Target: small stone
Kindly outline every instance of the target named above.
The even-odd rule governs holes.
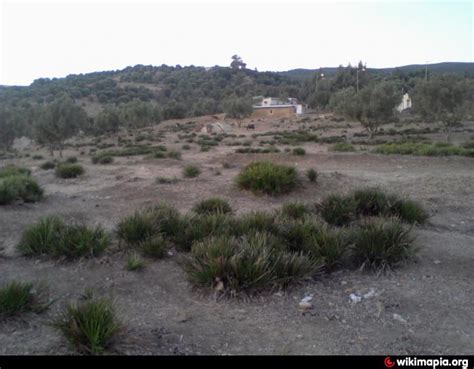
[[[396,313],[393,314],[393,319],[400,322],[404,324],[408,323],[407,322],[402,316]]]
[[[348,282],[343,280],[342,282],[341,280],[341,285],[347,285]]]
[[[433,263],[437,265],[441,263],[441,261],[439,260],[434,260]]]
[[[299,308],[303,310],[311,310],[313,307],[312,303],[304,301],[301,301],[299,304]]]
[[[362,297],[357,295],[353,293],[351,293],[350,296],[350,298],[353,303],[357,303],[361,301],[362,299]]]

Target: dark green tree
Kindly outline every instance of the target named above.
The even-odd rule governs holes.
[[[243,119],[251,115],[253,111],[252,104],[252,100],[248,98],[243,97],[239,98],[240,97],[233,97],[235,98],[230,98],[224,102],[224,110],[226,117],[230,118],[237,119],[239,128],[241,127],[242,119]]]
[[[71,98],[65,95],[61,95],[51,103],[45,106],[40,114],[38,121],[34,124],[34,132],[36,140],[40,143],[48,145],[53,156],[55,148],[59,150],[60,157],[62,157],[62,150],[64,141],[74,135],[87,124],[88,120],[87,114],[81,107],[77,106]]]

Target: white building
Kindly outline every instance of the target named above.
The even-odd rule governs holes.
[[[398,107],[396,108],[398,112],[401,112],[412,107],[412,102],[411,97],[407,94],[409,93],[405,93],[403,96],[402,101]]]

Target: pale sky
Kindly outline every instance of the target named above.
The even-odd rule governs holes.
[[[474,62],[474,1],[313,1],[243,0],[236,2],[221,0],[197,1],[118,1],[104,0],[66,1],[47,1],[0,0],[0,84],[15,85],[28,85],[38,77],[62,77],[66,75],[118,69],[138,64],[151,65],[195,65],[200,66],[229,65],[233,54],[239,54],[251,69],[280,71],[298,68],[314,68],[353,64],[362,59],[371,68],[450,61]]]

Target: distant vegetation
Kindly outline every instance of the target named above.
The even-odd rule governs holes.
[[[373,134],[381,123],[393,119],[393,110],[400,100],[402,92],[409,92],[413,97],[415,110],[425,119],[443,124],[447,131],[464,118],[473,116],[473,95],[474,85],[471,73],[446,76],[429,71],[428,82],[424,82],[424,70],[421,66],[414,70],[394,69],[385,73],[379,73],[362,65],[341,67],[327,73],[323,69],[304,74],[304,79],[297,73],[258,72],[248,69],[240,57],[234,56],[230,67],[213,67],[149,66],[139,65],[122,70],[70,76],[58,79],[37,79],[28,87],[0,87],[0,148],[7,149],[11,146],[15,137],[29,136],[53,150],[61,151],[65,140],[81,131],[89,135],[97,135],[115,132],[122,127],[132,130],[157,124],[164,119],[181,118],[226,112],[229,117],[240,120],[251,113],[252,97],[256,96],[295,97],[312,108],[333,111],[359,121]],[[100,108],[89,108],[94,104]]]

